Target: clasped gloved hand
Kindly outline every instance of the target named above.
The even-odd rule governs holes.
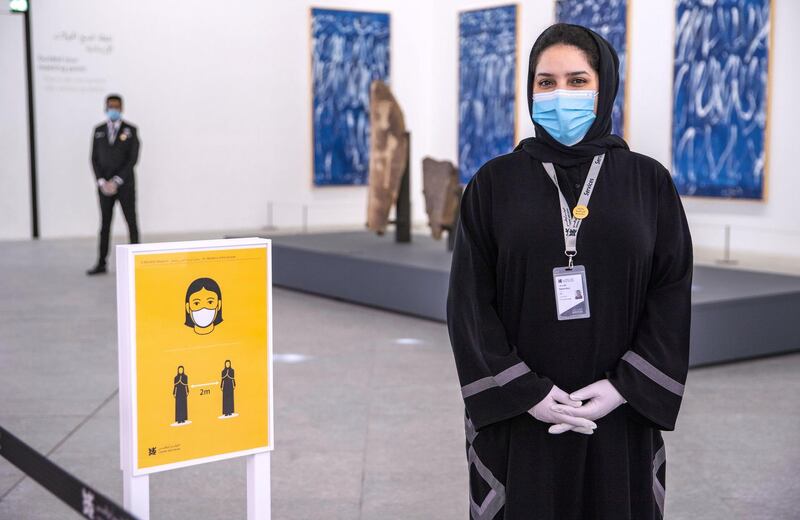
[[[591,435],[596,427],[595,423],[588,419],[577,416],[573,413],[564,413],[561,409],[569,409],[574,412],[583,405],[580,401],[571,399],[569,395],[554,384],[551,390],[544,399],[529,410],[529,414],[538,420],[547,423],[553,424],[548,431],[551,433],[556,434],[571,430],[584,434]]]
[[[607,379],[603,379],[574,392],[569,395],[570,401],[585,401],[581,407],[567,406],[560,404],[552,405],[552,411],[564,415],[569,415],[575,418],[582,418],[594,421],[606,416],[619,406],[627,402],[617,390]]]

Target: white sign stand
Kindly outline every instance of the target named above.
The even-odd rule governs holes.
[[[265,452],[256,454],[247,457],[247,520],[270,520],[271,516],[271,487],[270,470],[271,452]]]
[[[134,476],[131,472],[127,470],[123,472],[123,507],[129,512],[141,520],[149,520],[150,516],[149,491],[149,475]]]
[[[247,456],[247,520],[271,520],[271,490],[270,451]],[[149,475],[134,476],[130,471],[124,471],[123,479],[124,493],[123,507],[128,511],[141,520],[150,520]]]
[[[271,281],[271,241],[260,239],[228,239],[204,241],[123,246],[117,246],[117,291],[120,391],[119,396],[120,403],[121,461],[123,472],[123,508],[141,520],[150,520],[149,473],[135,475],[130,463],[133,446],[133,440],[130,434],[133,412],[131,394],[133,374],[129,358],[131,353],[130,338],[135,331],[135,324],[131,311],[133,268],[130,253],[140,251],[211,249],[245,247],[265,243],[269,244],[268,259],[268,306],[271,315],[272,298]],[[271,520],[271,451],[261,451],[244,455],[247,459],[247,520]],[[272,320],[270,317],[268,335],[270,378],[272,373]],[[272,393],[270,383],[269,410],[273,410]],[[269,414],[269,431],[272,436],[272,413]],[[218,460],[228,457],[212,457],[207,461]]]

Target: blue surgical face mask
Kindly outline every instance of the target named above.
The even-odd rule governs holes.
[[[114,121],[112,122],[118,121],[121,117],[121,111],[116,109],[107,109],[106,113],[109,120]]]
[[[533,94],[533,121],[541,126],[555,139],[566,146],[571,146],[581,141],[588,131],[595,119],[594,107],[597,90],[567,90],[559,89],[551,92]]]

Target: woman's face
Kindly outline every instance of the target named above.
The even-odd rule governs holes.
[[[536,68],[533,89],[533,93],[546,93],[557,89],[572,90],[590,90],[599,91],[599,80],[597,72],[591,68],[585,52],[575,46],[563,44],[558,44],[547,48],[540,55]],[[595,113],[597,109],[597,100],[595,100]]]
[[[220,305],[220,301],[216,293],[203,288],[200,289],[200,290],[190,295],[187,305],[187,312],[197,311],[203,309],[219,310]]]
[[[178,367],[178,374],[183,374],[184,372],[184,368],[182,367]]]
[[[231,362],[226,360],[225,365],[226,368],[230,368],[231,366]]]

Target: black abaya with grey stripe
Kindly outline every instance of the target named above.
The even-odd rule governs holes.
[[[448,325],[466,409],[465,423],[470,479],[470,518],[518,520],[539,519],[655,519],[664,516],[665,452],[660,430],[674,429],[688,366],[692,253],[691,240],[681,202],[668,171],[654,160],[621,147],[610,146],[589,205],[590,213],[579,230],[576,264],[586,267],[591,318],[558,322],[551,270],[567,265],[557,191],[539,161],[522,149],[492,160],[479,170],[465,190],[453,259],[448,304]],[[572,431],[559,435],[548,434],[548,426],[527,413],[555,385],[569,393],[607,377],[628,402],[597,422],[596,432],[589,437]],[[556,166],[558,181],[572,208],[589,167],[590,157],[584,162]]]

